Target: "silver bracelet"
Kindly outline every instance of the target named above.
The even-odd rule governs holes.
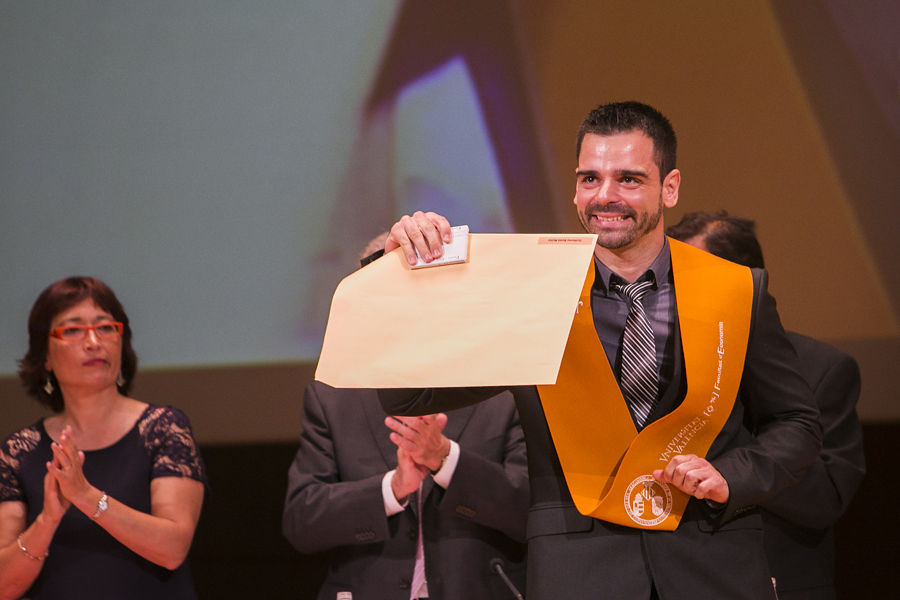
[[[101,497],[97,503],[97,507],[95,513],[91,516],[91,520],[95,521],[109,508],[108,501],[108,496],[104,491]]]
[[[42,561],[49,555],[49,551],[42,556],[36,556],[30,553],[27,549],[23,544],[21,540],[21,535],[19,535],[16,540],[19,548],[28,558],[38,561]]]

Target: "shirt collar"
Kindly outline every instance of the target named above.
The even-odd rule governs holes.
[[[654,290],[658,287],[659,283],[667,280],[671,269],[671,257],[669,249],[668,238],[664,238],[664,243],[659,253],[649,268],[639,279],[643,279],[649,276],[650,280],[654,282]],[[595,281],[594,286],[602,290],[604,294],[608,294],[610,289],[611,282],[621,284],[625,281],[618,275],[614,273],[594,255],[595,273]]]

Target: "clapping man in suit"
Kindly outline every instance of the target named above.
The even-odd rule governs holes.
[[[338,592],[351,592],[353,600],[407,600],[411,598],[491,600],[513,596],[494,566],[499,563],[515,587],[524,588],[525,564],[525,523],[528,504],[528,490],[525,445],[515,405],[509,392],[498,394],[476,407],[417,417],[386,417],[374,390],[335,388],[313,381],[304,393],[300,447],[289,470],[282,533],[302,553],[328,552],[328,571],[317,598],[334,600]],[[363,252],[364,265],[374,259],[371,242]],[[383,247],[385,234],[373,246]]]
[[[832,346],[789,330],[787,335],[798,353],[802,373],[811,386],[819,411],[824,433],[822,449],[817,459],[800,481],[764,503],[765,546],[780,600],[827,600],[836,598],[834,580],[835,558],[834,525],[847,508],[863,479],[865,471],[861,426],[856,411],[860,388],[860,374],[856,360]],[[754,221],[719,211],[714,213],[696,212],[686,214],[681,221],[667,229],[667,235],[736,263],[750,267],[765,268],[762,250],[757,238]]]

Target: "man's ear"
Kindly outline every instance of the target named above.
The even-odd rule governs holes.
[[[668,208],[672,208],[677,205],[681,178],[679,169],[674,169],[665,176],[662,185],[662,199],[664,207]]]

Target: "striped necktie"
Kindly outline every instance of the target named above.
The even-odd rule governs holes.
[[[653,332],[642,305],[642,298],[653,285],[652,281],[644,280],[618,286],[617,291],[629,306],[623,335],[621,361],[620,386],[624,397],[639,427],[644,425],[656,401],[658,389],[658,377],[656,369],[656,353]]]

